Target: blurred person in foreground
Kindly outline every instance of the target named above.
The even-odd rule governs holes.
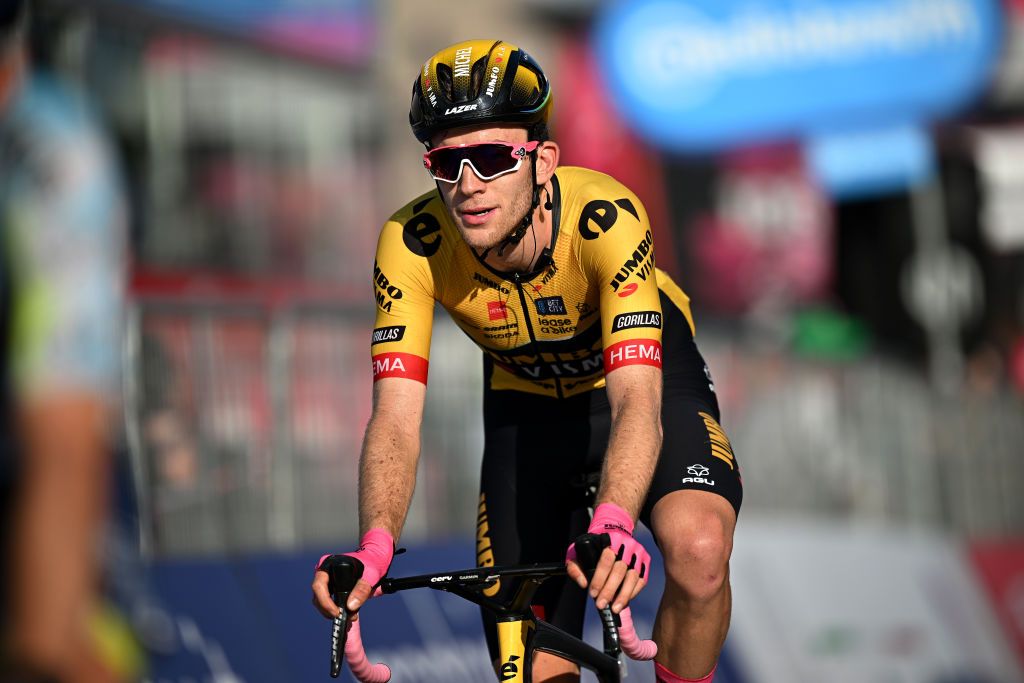
[[[484,448],[479,505],[477,563],[486,566],[566,560],[570,579],[546,582],[536,594],[535,612],[562,629],[580,635],[587,595],[620,614],[647,583],[651,557],[632,533],[638,518],[652,530],[665,564],[665,587],[654,628],[658,681],[712,681],[732,609],[727,567],[743,491],[735,456],[718,422],[718,406],[709,372],[695,344],[688,298],[665,273],[654,268],[652,234],[644,208],[634,193],[609,176],[582,168],[558,167],[559,148],[547,135],[552,89],[540,66],[520,48],[504,42],[479,40],[452,45],[426,61],[414,85],[410,119],[415,136],[428,148],[423,160],[437,187],[397,211],[381,230],[374,269],[377,316],[373,337],[374,401],[360,464],[360,549],[353,554],[366,568],[347,605],[358,610],[389,567],[413,494],[424,405],[433,305],[438,300],[485,354]],[[587,532],[611,536],[590,584],[575,563],[573,540]],[[544,652],[536,654],[533,681],[579,681],[578,667]],[[327,592],[327,572],[314,572],[314,604],[327,617],[339,613]],[[484,623],[493,660],[498,650],[494,624]]]
[[[117,177],[104,141],[80,96],[58,78],[32,66],[27,48],[28,2],[0,0],[0,367],[3,381],[0,396],[0,466],[3,580],[0,682],[98,682],[119,680],[104,663],[96,627],[99,539],[106,512],[112,460],[112,421],[117,395],[122,287],[124,213]]]

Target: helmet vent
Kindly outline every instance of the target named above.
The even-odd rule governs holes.
[[[439,63],[436,68],[438,86],[449,101],[455,101],[453,90],[453,73],[451,68],[447,64]]]
[[[476,61],[473,66],[471,74],[471,81],[469,91],[469,100],[479,97],[481,88],[484,81],[488,59],[488,57],[484,56]]]
[[[529,62],[523,61],[518,66],[519,72],[528,72],[532,78],[523,73],[517,75],[515,84],[510,94],[510,101],[514,106],[525,107],[531,107],[539,104],[541,92],[540,88],[545,83],[545,76],[534,68]],[[533,81],[532,85],[529,81]]]

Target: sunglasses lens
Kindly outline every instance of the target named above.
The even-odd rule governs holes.
[[[513,149],[511,145],[496,143],[486,143],[471,146],[444,148],[431,151],[428,156],[430,163],[430,170],[434,177],[442,180],[455,181],[458,177],[463,160],[469,160],[480,176],[487,178],[514,169],[520,159],[512,155]]]
[[[469,158],[474,167],[485,177],[493,176],[513,169],[519,161],[512,154],[512,146],[500,144],[484,144],[473,148]]]
[[[464,156],[460,149],[454,148],[432,150],[428,155],[429,163],[429,170],[434,177],[442,180],[453,181],[458,177]]]

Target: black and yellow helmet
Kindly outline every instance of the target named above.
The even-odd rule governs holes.
[[[552,101],[550,84],[539,65],[522,49],[508,42],[488,40],[470,40],[450,46],[437,53],[424,64],[413,88],[410,116],[411,127],[418,140],[426,144],[437,133],[455,127],[494,122],[532,124],[547,121]]]

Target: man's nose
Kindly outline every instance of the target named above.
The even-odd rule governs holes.
[[[460,192],[464,194],[473,194],[482,191],[485,186],[485,181],[481,180],[468,160],[462,160],[461,176],[458,184]]]

